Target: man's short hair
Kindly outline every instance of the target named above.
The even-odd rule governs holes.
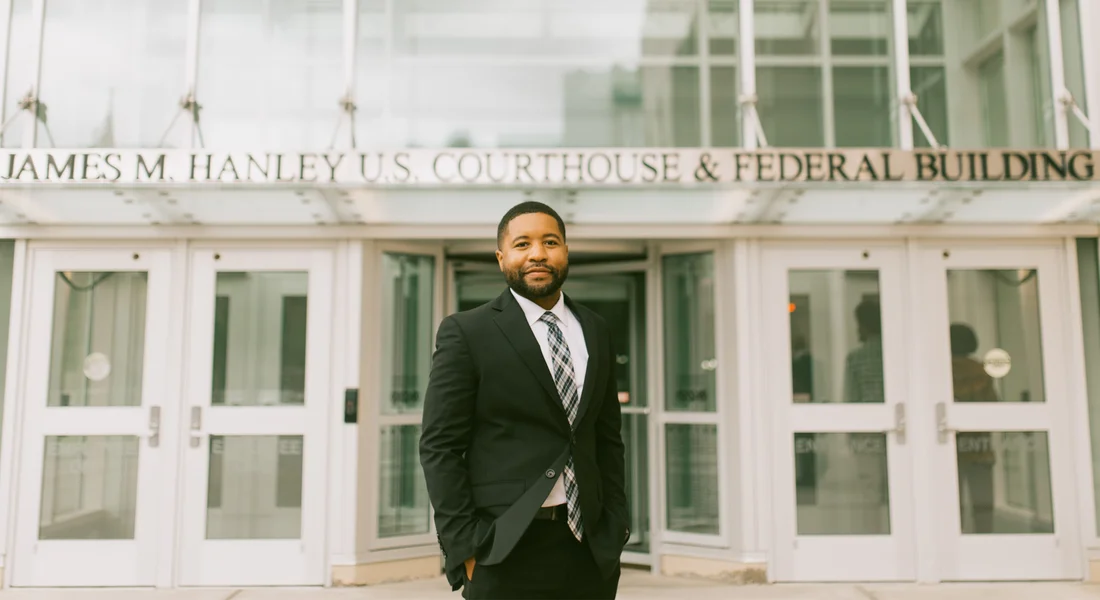
[[[528,214],[544,214],[553,217],[557,223],[564,243],[566,239],[566,228],[563,220],[557,212],[549,206],[543,203],[535,201],[526,201],[512,207],[502,218],[498,226],[497,237],[498,248],[502,248],[505,234],[509,225],[512,220],[521,215]]]

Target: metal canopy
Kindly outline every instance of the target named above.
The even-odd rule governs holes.
[[[276,185],[218,188],[206,186],[6,186],[0,189],[0,225],[237,226],[370,225],[495,225],[508,207],[529,198],[553,205],[569,223],[591,225],[683,225],[772,224],[811,225],[997,224],[1014,225],[1100,223],[1100,188],[1094,183],[1008,183],[947,186],[906,182],[876,185],[801,184],[703,188],[660,188],[544,189],[533,190],[467,187],[422,189],[303,187]]]

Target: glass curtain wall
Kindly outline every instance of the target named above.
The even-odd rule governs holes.
[[[1051,81],[1050,31],[1045,2],[1057,4],[1066,86],[1079,107],[1086,107],[1086,76],[1078,0],[906,0],[905,15],[894,15],[894,0],[479,0],[458,3],[441,0],[181,0],[106,0],[91,7],[77,0],[11,0],[2,117],[9,122],[0,139],[4,147],[187,146],[312,150],[351,146],[368,147],[525,147],[743,146],[741,99],[754,96],[769,146],[899,146],[896,17],[907,21],[910,87],[937,142],[953,147],[1053,147],[1059,108]],[[755,89],[745,89],[741,48],[754,50]],[[193,91],[200,121],[193,133],[179,102]],[[1088,144],[1085,127],[1070,115],[1068,143],[1077,148]],[[39,98],[36,130],[20,102],[29,95]],[[753,9],[751,39],[741,39],[742,6]],[[350,92],[355,103],[354,126],[349,126],[340,101]],[[38,3],[43,7],[41,57],[36,54]],[[930,140],[915,126],[915,145],[930,146]],[[198,20],[188,20],[193,5],[201,7]],[[193,55],[187,52],[190,37],[198,40]]]

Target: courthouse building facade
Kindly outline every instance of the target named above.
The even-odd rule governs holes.
[[[535,198],[556,207],[567,221],[572,266],[566,292],[606,317],[615,337],[632,526],[623,561],[637,568],[757,582],[844,581],[1092,580],[1100,577],[1100,47],[1100,7],[1090,0],[583,0],[0,0],[0,564],[3,587],[96,586],[352,585],[440,575],[440,553],[417,454],[420,416],[437,325],[445,315],[486,302],[504,289],[493,254],[496,221],[514,203]]]

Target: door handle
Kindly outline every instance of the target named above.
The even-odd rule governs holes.
[[[191,409],[190,436],[190,447],[197,448],[201,445],[202,413],[202,406],[192,406]]]
[[[149,438],[148,442],[150,447],[155,448],[159,446],[160,418],[161,406],[150,406],[149,423]]]
[[[946,405],[943,401],[936,404],[935,410],[937,426],[937,431],[938,443],[944,444],[948,441],[949,433],[957,431],[954,429],[949,427],[947,422]]]
[[[907,422],[905,404],[899,403],[894,405],[894,427],[886,432],[889,433],[895,433],[897,437],[898,443],[904,444],[906,440]]]

